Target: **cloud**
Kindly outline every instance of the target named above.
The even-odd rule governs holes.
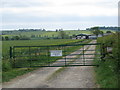
[[[25,1],[21,0],[3,0],[1,1],[2,7],[7,8],[5,7],[12,8],[10,7],[16,8],[20,8],[24,7],[24,8],[29,7],[40,6],[38,7],[43,6],[48,6],[53,4],[49,1],[43,0],[45,1],[41,0],[23,0]]]
[[[41,22],[77,22],[81,21],[82,22],[87,21],[85,22],[90,21],[95,21],[98,22],[96,21],[102,22],[104,19],[104,23],[106,21],[111,21],[109,20],[113,21],[115,21],[113,20],[117,17],[115,16],[83,16],[75,15],[77,16],[73,15],[65,15],[55,16],[57,15],[49,16],[37,16],[26,14],[21,14],[23,15],[19,14],[15,14],[17,15],[10,13],[5,13],[7,14],[3,15],[3,22],[5,23],[10,22],[8,23],[12,22],[11,23],[15,22],[13,23],[18,22],[24,23],[24,22],[28,23],[32,22],[36,23],[35,22],[43,23]]]
[[[38,16],[49,16],[58,15],[56,16],[65,15],[71,15],[88,16],[102,16],[100,15],[109,16],[113,16],[117,15],[117,2],[118,0],[109,1],[107,0],[106,1],[102,0],[23,0],[25,1],[19,0],[3,0],[3,4],[4,8],[0,8],[0,12],[3,13],[8,12],[6,13],[21,14],[28,14],[29,12],[29,15]]]
[[[71,15],[86,16],[102,16],[100,15],[109,16],[113,16],[117,15],[117,14],[118,9],[116,8],[107,8],[95,6],[84,5],[84,6],[68,7],[46,7],[42,8],[38,7],[34,7],[20,8],[3,8],[3,13],[10,12],[8,13],[19,14],[27,14],[29,13],[30,15],[39,16],[47,16],[60,15],[58,16],[63,15]]]
[[[103,25],[107,25],[112,23],[114,26],[116,23],[116,18],[118,14],[118,11],[117,6],[118,0],[23,0],[2,0],[2,5],[0,8],[0,14],[2,13],[3,18],[3,23],[5,23],[3,26],[7,28],[7,26],[9,27],[11,26],[7,24],[14,23],[16,23],[16,25],[20,25],[21,26],[20,22],[21,23],[24,23],[25,25],[22,24],[25,28],[26,23],[27,23],[29,27],[30,25],[28,24],[33,22],[37,24],[38,23],[42,24],[43,23],[48,23],[43,25],[44,26],[49,26],[50,22],[56,25],[55,23],[59,23],[61,25],[66,26],[64,25],[69,26],[71,27],[69,22],[73,22],[72,24],[77,27],[75,24],[77,24],[79,22],[88,22],[86,25],[86,27],[89,22],[90,26],[92,24],[94,25],[99,22],[103,24]],[[65,25],[61,24],[63,23],[67,23]],[[15,28],[15,24],[14,26]],[[68,24],[70,25],[67,25]],[[16,26],[17,27],[19,26]]]

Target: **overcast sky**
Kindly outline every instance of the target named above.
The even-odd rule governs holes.
[[[117,26],[118,24],[118,1],[120,0],[1,0],[0,11],[0,16],[2,13],[2,24],[0,24],[0,29],[12,29],[31,28],[44,28],[48,30],[53,30],[61,28],[66,29],[83,29],[88,28],[94,26]]]

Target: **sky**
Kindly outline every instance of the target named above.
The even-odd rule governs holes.
[[[1,0],[0,3],[0,30],[8,30],[33,28],[34,29],[43,29],[43,28],[47,30],[54,30],[62,28],[64,30],[77,30],[78,28],[81,30],[91,27],[96,26],[118,26],[118,1],[120,0]]]

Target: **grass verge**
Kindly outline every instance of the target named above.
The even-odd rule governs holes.
[[[2,79],[3,77],[2,82],[6,82],[16,77],[27,73],[31,71],[35,70],[35,68],[18,68],[20,69],[16,68],[18,69],[12,69],[6,72],[3,72],[2,75]]]
[[[100,61],[99,63],[98,57],[96,54],[94,62],[95,64],[99,64],[99,67],[95,67],[96,77],[97,84],[99,84],[100,88],[118,88],[118,80],[117,75],[114,70],[115,70],[115,64],[113,58],[107,57],[106,58],[105,63],[104,61]],[[96,53],[99,53],[97,50]],[[97,46],[96,48],[98,48]]]

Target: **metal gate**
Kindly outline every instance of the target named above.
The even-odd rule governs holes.
[[[100,64],[93,64],[94,58],[95,60],[94,55],[98,55],[98,59],[97,60],[101,61],[104,56],[102,46],[103,48],[102,44],[98,43],[92,43],[88,44],[83,44],[67,45],[59,45],[43,46],[18,46],[10,47],[10,56],[12,65],[16,68],[25,67],[59,67],[76,66],[97,66]],[[97,45],[97,49],[96,47]]]

